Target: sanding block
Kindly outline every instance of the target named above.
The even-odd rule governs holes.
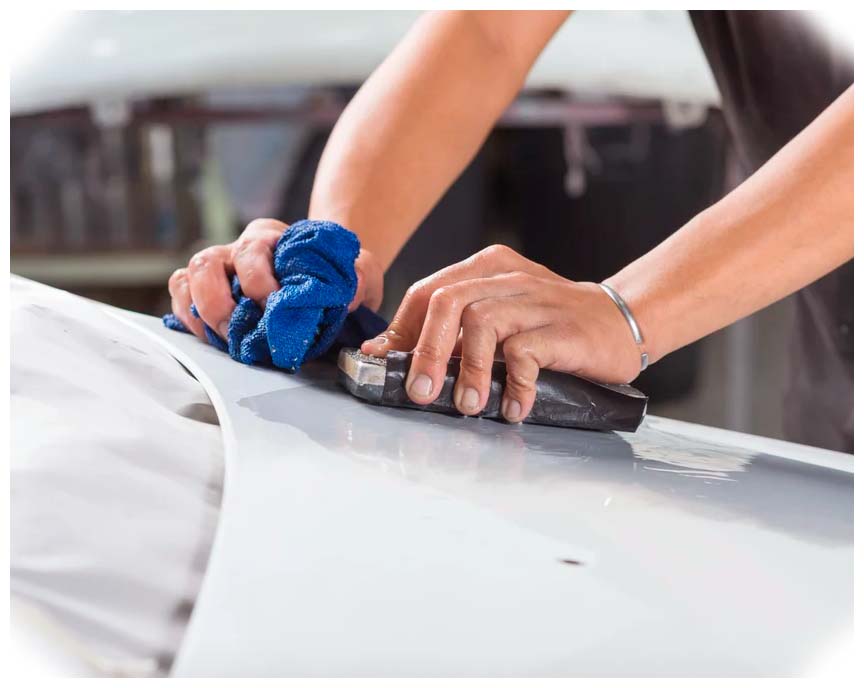
[[[525,423],[584,429],[634,432],[646,414],[647,396],[630,385],[602,384],[573,375],[549,370],[541,370],[536,385],[536,400],[529,415],[524,419]],[[450,359],[441,394],[428,405],[419,405],[410,400],[405,389],[405,382],[411,363],[411,353],[390,351],[384,359],[363,354],[358,349],[344,348],[339,352],[338,363],[340,380],[345,388],[355,396],[375,404],[394,407],[410,408],[442,413],[461,415],[453,401],[453,388],[459,374],[460,360],[457,356]],[[501,399],[506,380],[506,367],[504,361],[495,361],[492,369],[490,395],[487,404],[478,416],[504,420],[500,410]]]

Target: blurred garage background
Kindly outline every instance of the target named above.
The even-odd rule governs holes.
[[[231,241],[252,218],[273,216],[288,222],[304,217],[315,168],[330,129],[355,90],[416,18],[415,12],[148,12],[76,12],[34,22],[13,63],[11,91],[11,265],[14,273],[122,307],[158,315],[168,310],[167,277],[202,246]],[[410,283],[493,242],[505,243],[569,278],[600,280],[649,249],[740,181],[735,156],[719,113],[716,89],[685,12],[580,12],[568,21],[536,65],[522,94],[507,111],[477,157],[416,234],[388,274],[383,315],[390,316]],[[636,384],[652,397],[651,413],[775,437],[783,437],[780,417],[790,304],[786,301],[670,356],[647,370]]]

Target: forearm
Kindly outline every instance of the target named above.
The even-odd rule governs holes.
[[[652,251],[624,268],[607,282],[628,302],[641,326],[651,361],[752,313],[813,282],[853,257],[853,88],[849,89],[810,125],[742,185],[694,219]]]
[[[564,12],[444,12],[425,15],[360,89],[337,123],[319,164],[310,204],[309,217],[337,221],[357,233],[364,248],[373,252],[386,269],[415,229],[478,150],[497,118],[517,93],[537,55],[568,13]]]

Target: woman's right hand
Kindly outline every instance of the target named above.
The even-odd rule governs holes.
[[[189,330],[205,341],[204,323],[227,340],[228,325],[235,306],[231,293],[231,278],[237,274],[244,295],[256,301],[264,309],[269,294],[280,288],[273,271],[273,252],[278,241],[288,226],[285,222],[272,219],[257,219],[250,223],[236,240],[229,244],[212,246],[198,252],[191,258],[187,267],[176,270],[169,279],[168,286],[172,301],[172,311]],[[358,280],[358,288],[349,310],[353,310],[362,304],[376,310],[380,305],[383,294],[383,269],[377,259],[368,251],[362,248],[355,264]],[[190,306],[194,303],[201,319],[192,314]]]

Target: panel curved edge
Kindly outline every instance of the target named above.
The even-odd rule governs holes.
[[[189,371],[203,387],[213,405],[219,421],[222,435],[224,451],[224,472],[221,510],[209,555],[207,568],[181,645],[175,655],[175,665],[183,653],[186,640],[194,627],[199,600],[207,596],[210,566],[216,557],[215,553],[222,547],[225,506],[231,497],[238,447],[236,436],[232,428],[231,416],[227,409],[225,400],[216,384],[196,358],[161,334],[152,330],[154,318],[106,305],[104,310],[112,317],[135,329],[151,340],[156,342]]]

